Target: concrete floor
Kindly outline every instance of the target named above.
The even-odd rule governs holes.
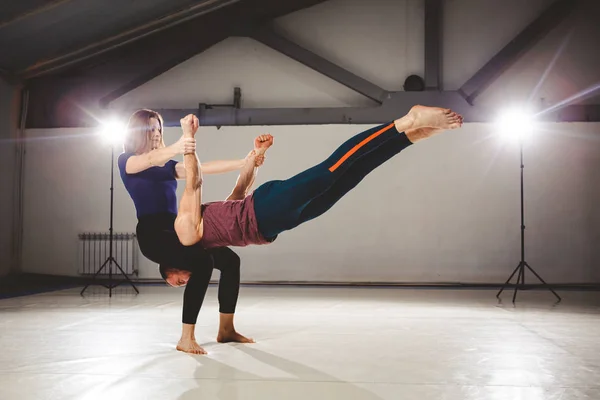
[[[92,287],[82,299],[78,289],[0,300],[0,399],[221,399],[225,400],[242,399],[352,399],[356,400],[399,399],[422,400],[549,399],[553,400],[600,399],[600,293],[561,292],[564,301],[556,306],[552,294],[542,291],[520,292],[516,307],[511,304],[512,291],[503,296],[504,304],[498,304],[494,291],[270,287],[242,287],[236,318],[238,330],[258,341],[251,345],[215,343],[218,318],[215,287],[210,288],[198,321],[196,338],[209,354],[195,357],[174,350],[180,333],[182,290],[159,286],[142,286],[140,296],[129,289],[122,289],[110,300],[104,288]]]

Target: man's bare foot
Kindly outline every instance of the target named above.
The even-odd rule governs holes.
[[[228,343],[232,342],[239,343],[255,343],[255,341],[240,334],[235,331],[219,331],[217,338],[217,342],[222,343]]]
[[[422,140],[444,131],[444,129],[432,128],[418,128],[416,129],[410,129],[405,131],[405,133],[410,142],[415,143],[420,140]]]
[[[200,346],[198,344],[194,339],[185,339],[181,338],[176,348],[176,350],[184,352],[194,354],[207,354],[207,352]]]
[[[255,151],[257,156],[261,156],[265,154],[268,148],[272,146],[274,140],[272,135],[268,134],[264,134],[257,137],[254,142],[254,149]]]
[[[423,128],[452,129],[460,128],[462,124],[462,116],[449,109],[416,105],[417,106],[412,107],[407,116],[412,120],[412,129]]]

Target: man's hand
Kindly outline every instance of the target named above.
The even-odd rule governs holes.
[[[259,155],[263,155],[267,150],[267,149],[273,145],[274,139],[272,135],[268,134],[264,134],[257,137],[254,141],[254,149],[256,152],[257,156]]]
[[[189,137],[194,137],[197,131],[199,126],[199,122],[198,118],[194,115],[190,114],[180,120],[181,126],[182,127],[184,136]]]

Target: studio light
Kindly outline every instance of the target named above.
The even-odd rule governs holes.
[[[118,145],[122,143],[125,135],[126,129],[126,125],[121,121],[115,117],[112,117],[102,122],[100,127],[99,134],[104,142],[113,145]]]
[[[88,283],[81,291],[82,296],[88,287],[95,281],[97,277],[104,269],[108,267],[109,277],[108,284],[100,284],[109,289],[109,297],[112,297],[112,290],[122,282],[120,280],[113,284],[113,266],[117,268],[120,273],[124,277],[126,282],[130,284],[139,295],[139,291],[123,270],[113,255],[113,244],[114,240],[113,230],[114,208],[114,181],[115,147],[123,143],[126,131],[126,125],[116,118],[112,117],[102,122],[98,133],[104,142],[110,145],[111,151],[110,194],[110,210],[109,243],[109,256],[92,278],[92,282]]]
[[[514,142],[529,138],[536,131],[536,124],[535,115],[528,107],[514,107],[502,111],[497,117],[495,122],[496,130],[503,138]]]
[[[512,301],[516,302],[517,289],[525,287],[525,273],[527,269],[541,282],[543,287],[551,291],[558,300],[561,301],[560,297],[526,261],[525,252],[525,233],[524,180],[524,168],[523,145],[524,140],[530,138],[536,130],[536,122],[533,111],[526,107],[515,107],[505,110],[499,114],[495,125],[498,132],[505,139],[518,142],[520,149],[520,181],[521,241],[521,258],[519,263],[513,272],[497,294],[498,298],[515,275],[517,275],[517,280]]]

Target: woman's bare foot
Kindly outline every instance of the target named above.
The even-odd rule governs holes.
[[[237,343],[256,343],[253,339],[246,337],[238,333],[234,330],[235,331],[219,331],[217,338],[217,342],[222,343],[228,343],[232,342]]]
[[[405,131],[405,133],[410,142],[415,143],[419,141],[430,137],[436,134],[440,133],[444,131],[444,129],[432,128],[418,128],[416,129],[410,129]]]
[[[408,114],[408,115],[413,117],[413,129],[420,128],[456,129],[460,127],[462,123],[462,117],[458,114],[449,109],[416,105],[417,106],[412,107]]]
[[[194,354],[207,354],[207,352],[200,346],[198,344],[194,339],[185,339],[181,338],[176,348],[176,350],[184,352]]]

